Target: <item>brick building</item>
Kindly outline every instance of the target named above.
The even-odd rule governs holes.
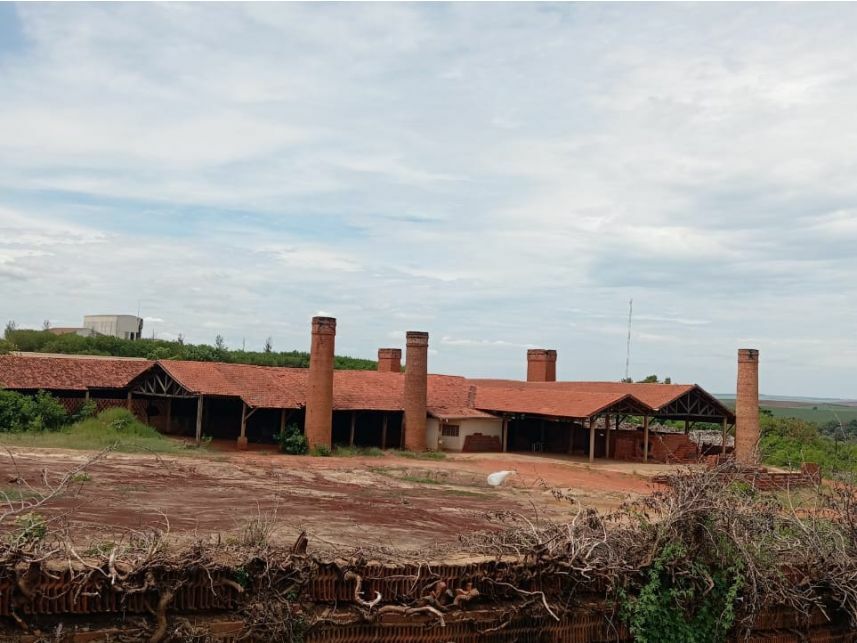
[[[735,421],[735,414],[698,385],[556,381],[556,351],[528,350],[528,381],[477,379],[428,373],[428,332],[408,332],[406,346],[406,366],[402,373],[400,349],[379,349],[378,371],[333,370],[336,319],[315,317],[313,321],[310,369],[268,367],[223,363],[28,354],[0,356],[0,387],[30,393],[44,389],[58,396],[70,410],[90,398],[101,408],[124,405],[163,433],[236,439],[238,448],[245,448],[248,442],[270,441],[289,424],[302,427],[312,445],[352,444],[385,448],[436,449],[455,451],[540,451],[629,460],[686,461],[698,459],[699,453],[687,434],[696,423],[717,424],[725,432]],[[676,422],[683,431],[649,431],[651,420]]]

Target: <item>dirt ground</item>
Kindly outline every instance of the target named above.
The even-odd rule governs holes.
[[[498,527],[494,512],[517,512],[532,520],[569,518],[579,504],[610,511],[625,500],[654,490],[650,477],[671,467],[614,462],[590,464],[580,459],[523,454],[453,454],[442,460],[415,460],[399,456],[323,458],[287,456],[264,450],[241,452],[214,449],[211,453],[175,457],[111,453],[91,466],[62,496],[37,510],[57,527],[67,527],[76,543],[88,544],[116,542],[130,532],[154,526],[167,528],[177,542],[212,538],[241,539],[251,521],[260,520],[273,526],[272,540],[289,545],[304,528],[316,544],[391,546],[412,551],[454,543],[461,533]],[[85,462],[93,453],[73,450],[13,448],[0,452],[0,492],[30,494],[16,477],[39,489],[43,470],[52,480]],[[517,470],[500,489],[488,487],[485,476],[498,470]],[[574,503],[554,497],[556,488],[574,497]]]

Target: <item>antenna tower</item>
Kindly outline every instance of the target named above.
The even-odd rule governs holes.
[[[628,330],[627,335],[626,353],[625,374],[625,380],[629,379],[630,352],[631,340],[631,327],[632,321],[633,301],[632,297],[629,301]]]

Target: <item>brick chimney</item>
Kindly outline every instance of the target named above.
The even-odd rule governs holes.
[[[401,349],[395,348],[380,348],[378,351],[378,365],[377,370],[380,372],[386,372],[401,373],[401,359],[402,353]]]
[[[736,421],[735,456],[738,463],[749,465],[757,465],[759,460],[758,447],[760,437],[758,379],[759,351],[755,349],[738,349],[738,358],[737,391],[736,398]]]
[[[313,317],[308,385],[306,396],[305,432],[310,448],[317,446],[331,446],[332,436],[333,376],[334,349],[336,328],[336,319],[329,317]]]
[[[532,382],[556,382],[556,369],[557,353],[555,350],[543,349],[529,349],[527,352],[527,381]]]
[[[404,449],[420,452],[426,450],[427,376],[428,332],[409,331],[406,335],[406,364],[404,390]]]

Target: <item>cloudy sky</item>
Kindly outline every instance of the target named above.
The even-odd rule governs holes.
[[[431,332],[430,370],[477,376],[523,377],[526,347],[557,348],[560,378],[616,380],[624,374],[628,299],[634,299],[631,375],[656,373],[721,392],[734,391],[736,348],[761,349],[763,393],[857,397],[857,38],[857,6],[845,4],[603,5],[0,4],[0,317],[25,325],[78,325],[85,313],[143,311],[147,334],[210,343],[219,332],[231,346],[260,347],[269,335],[277,349],[308,348],[310,316],[321,312],[338,317],[337,352],[373,358],[377,347],[401,345],[405,329]]]

